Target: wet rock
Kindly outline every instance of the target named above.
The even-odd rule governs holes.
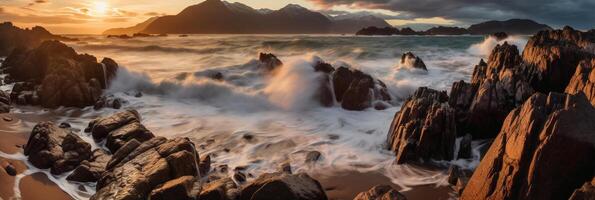
[[[471,147],[472,140],[472,136],[469,134],[468,134],[464,136],[460,142],[459,146],[458,159],[468,159],[472,158],[472,145]]]
[[[490,36],[495,38],[497,41],[501,41],[506,39],[508,38],[508,34],[504,32],[495,32],[497,33],[490,34]]]
[[[82,161],[80,165],[66,178],[70,181],[83,182],[94,182],[98,181],[102,174],[105,170],[107,164],[111,158],[111,157],[108,153],[101,149],[97,149],[92,152],[92,157],[88,160]]]
[[[583,186],[575,190],[569,200],[591,200],[595,199],[595,178],[589,182],[586,182]]]
[[[183,176],[173,180],[171,180],[165,183],[152,190],[149,199],[154,200],[164,200],[169,199],[184,200],[188,200],[192,199],[190,194],[194,185],[195,179],[193,176]]]
[[[204,176],[208,174],[210,172],[211,166],[211,156],[209,155],[205,155],[207,156],[202,156],[200,159],[199,166],[198,166],[200,174]]]
[[[105,63],[98,63],[96,58],[90,55],[84,54],[78,54],[71,48],[57,41],[45,41],[37,48],[30,50],[16,50],[9,56],[3,64],[7,72],[10,79],[20,82],[25,82],[36,85],[34,90],[29,89],[16,92],[17,96],[25,95],[26,103],[33,105],[40,105],[50,108],[54,108],[59,106],[76,107],[85,107],[93,104],[98,100],[102,93],[102,89],[107,88],[108,83],[115,75],[118,66],[110,59],[104,59]],[[25,91],[31,94],[22,93]]]
[[[513,110],[506,119],[499,134],[475,171],[464,191],[460,199],[568,199],[576,188],[580,187],[584,183],[592,179],[595,166],[595,160],[592,159],[595,152],[595,109],[582,94],[576,95],[568,95],[552,93],[545,95],[538,93],[531,97],[520,107]]]
[[[459,166],[453,165],[451,165],[448,170],[448,183],[452,185],[456,185],[459,178],[461,174],[461,170]]]
[[[8,175],[12,176],[16,176],[17,174],[16,168],[11,164],[9,162],[4,168],[4,169]]]
[[[11,107],[10,104],[10,95],[5,92],[0,90],[0,113],[6,113],[10,112]]]
[[[90,198],[94,200],[99,199],[144,199],[154,195],[166,194],[171,191],[180,191],[179,187],[185,186],[183,179],[177,179],[189,175],[194,178],[199,177],[197,165],[198,161],[198,153],[194,150],[194,146],[187,138],[178,138],[170,140],[159,137],[155,137],[138,145],[137,140],[132,140],[127,143],[117,151],[109,162],[96,187],[97,192]]]
[[[54,124],[50,122],[42,122],[34,126],[24,150],[24,154],[28,156],[28,160],[36,167],[42,169],[51,169],[51,173],[58,175],[72,170],[78,166],[81,162],[90,158],[91,154],[91,145],[85,142],[74,133],[58,127]]]
[[[394,151],[397,156],[396,163],[401,164],[410,161],[424,160],[428,159],[443,160],[449,160],[453,159],[456,134],[456,126],[454,110],[447,103],[448,97],[446,93],[422,87],[417,90],[405,103],[392,121],[387,140],[390,150]]]
[[[136,110],[127,110],[125,111],[119,112],[113,115],[106,117],[99,118],[91,121],[88,127],[90,127],[91,133],[94,139],[98,140],[102,140],[102,139],[107,137],[109,133],[126,125],[130,123],[136,122],[140,122],[140,116]]]
[[[261,63],[259,67],[259,68],[264,70],[267,71],[271,71],[283,65],[283,63],[274,55],[270,53],[260,53],[259,58],[259,59]]]
[[[454,189],[455,191],[458,195],[462,195],[469,181],[469,177],[465,176],[460,176],[457,180],[456,184]]]
[[[488,65],[482,58],[480,61],[474,68],[472,76],[471,83],[475,84],[479,84],[484,81],[483,80],[487,78],[487,71]]]
[[[321,72],[326,74],[330,74],[335,71],[334,67],[330,64],[325,62],[319,61],[314,66],[314,70],[317,72]]]
[[[107,108],[120,109],[126,102],[126,101],[120,98],[115,97],[111,96],[104,96],[100,98],[95,102],[94,107],[95,110],[99,110],[103,108]]]
[[[240,184],[245,183],[246,181],[246,175],[240,171],[235,171],[233,177],[234,180]]]
[[[237,189],[237,187],[233,181],[229,178],[225,178],[223,179],[218,180],[205,184],[203,187],[197,199],[202,200],[228,200],[235,199],[235,195],[229,194],[232,193]]]
[[[422,59],[416,56],[412,53],[410,52],[406,52],[408,53],[403,54],[401,58],[400,63],[402,66],[406,66],[411,67],[415,69],[420,69],[426,71],[427,71],[427,68],[425,64],[422,60]]]
[[[280,168],[280,172],[291,174],[293,173],[292,171],[291,164],[286,162],[287,163],[283,163]]]
[[[341,102],[343,98],[344,93],[347,91],[353,79],[353,74],[351,70],[345,67],[340,67],[333,73],[332,77],[335,94],[335,95],[337,102]]]
[[[292,175],[284,173],[274,173],[270,174],[264,174],[260,176],[250,184],[242,188],[239,200],[251,200],[274,199],[299,200],[326,200],[327,197],[319,182],[311,178],[311,177],[304,173]]]
[[[400,193],[395,189],[388,185],[377,185],[372,188],[368,191],[359,193],[354,199],[355,200],[405,200],[407,199],[404,195]]]
[[[132,120],[133,121],[119,128],[114,130],[109,133],[106,139],[106,146],[111,152],[115,152],[123,145],[131,139],[135,139],[140,142],[143,142],[155,137],[152,132],[147,129],[140,122]]]
[[[321,158],[321,153],[317,151],[311,151],[307,153],[305,158],[305,162],[308,163],[313,163],[317,161]]]
[[[529,81],[532,87],[536,90],[543,93],[552,92],[563,92],[567,86],[577,67],[580,61],[593,57],[595,52],[595,48],[593,44],[595,41],[595,32],[583,32],[575,30],[570,27],[565,27],[561,30],[541,31],[529,39],[523,52],[523,60],[527,65],[525,70]]]
[[[595,106],[595,58],[589,60],[585,60],[581,62],[577,67],[576,71],[574,75],[571,79],[568,86],[565,90],[566,93],[572,94],[576,94],[580,92],[584,93],[589,100],[590,100],[591,104]]]
[[[322,106],[326,107],[330,107],[334,105],[334,98],[331,86],[330,77],[329,75],[325,74],[324,74],[319,77],[319,83],[320,81],[319,87],[314,95],[314,96]]]

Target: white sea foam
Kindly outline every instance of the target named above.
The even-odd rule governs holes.
[[[520,36],[510,36],[503,40],[499,41],[498,41],[496,37],[492,36],[490,36],[485,38],[483,42],[472,45],[468,50],[469,53],[475,55],[487,58],[493,49],[496,45],[505,43],[506,42],[510,44],[516,45],[519,50],[519,52],[522,52],[528,40],[526,37]]]

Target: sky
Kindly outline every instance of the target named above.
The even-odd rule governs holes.
[[[288,4],[298,4],[309,9],[334,15],[347,13],[360,12],[370,13],[384,18],[391,24],[397,26],[411,26],[418,29],[425,29],[437,25],[465,27],[471,24],[489,20],[504,20],[514,18],[526,18],[558,28],[568,24],[579,29],[590,29],[595,28],[595,0],[228,0],[232,2],[239,2],[255,8],[279,9]],[[0,21],[11,21],[16,25],[22,27],[43,26],[52,32],[60,34],[74,34],[78,33],[93,34],[100,33],[109,28],[131,26],[154,16],[169,15],[176,14],[188,6],[202,2],[201,0],[63,0],[0,0]]]

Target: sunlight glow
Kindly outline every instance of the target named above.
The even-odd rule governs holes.
[[[107,14],[108,10],[109,10],[109,6],[107,2],[105,1],[95,1],[94,3],[93,1],[92,7],[93,11],[98,14]]]

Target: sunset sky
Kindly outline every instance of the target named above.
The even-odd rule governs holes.
[[[349,12],[371,12],[383,17],[392,25],[408,25],[418,27],[438,25],[465,26],[470,24],[492,19],[501,20],[512,18],[527,18],[556,27],[567,25],[571,25],[577,28],[587,29],[595,27],[595,12],[591,12],[595,5],[595,1],[589,0],[483,0],[478,3],[469,3],[475,1],[461,0],[230,0],[230,2],[240,2],[255,8],[262,8],[279,9],[290,3],[301,5],[312,10],[321,11],[330,14]],[[0,0],[0,21],[11,21],[18,26],[29,27],[36,25],[41,25],[56,33],[100,33],[109,28],[131,26],[153,16],[176,14],[188,6],[202,2],[201,0],[79,0]]]

